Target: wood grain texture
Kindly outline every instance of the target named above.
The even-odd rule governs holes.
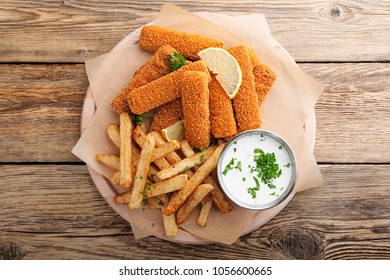
[[[128,224],[111,209],[100,195],[90,178],[85,166],[65,165],[1,165],[0,170],[0,198],[2,205],[0,212],[0,259],[10,258],[41,259],[230,259],[390,259],[390,196],[388,192],[390,165],[322,165],[321,170],[326,180],[326,186],[313,189],[297,194],[283,211],[263,227],[242,237],[232,246],[216,244],[202,245],[187,245],[168,242],[153,237],[135,240]]]
[[[152,1],[144,2],[123,0],[109,1],[104,0],[98,1],[66,0],[25,1],[3,0],[0,5],[0,62],[80,62],[108,51],[125,36],[142,25],[154,19],[165,1]],[[390,4],[388,0],[365,1],[346,0],[334,2],[309,0],[299,1],[275,1],[267,0],[242,2],[238,1],[217,1],[203,0],[194,2],[189,0],[177,1],[169,2],[190,11],[195,12],[206,11],[234,15],[253,13],[261,13],[265,15],[274,36],[292,55],[298,61],[390,61],[390,55]]]
[[[75,162],[79,160],[69,153],[79,138],[80,118],[82,104],[88,84],[83,65],[54,64],[48,65],[12,65],[2,64],[0,68],[0,113],[0,141],[2,145],[0,149],[0,162]],[[302,63],[300,67],[326,86],[325,90],[316,107],[317,127],[317,135],[315,153],[316,159],[321,162],[357,162],[390,163],[390,150],[383,148],[390,146],[390,135],[387,130],[390,125],[390,88],[388,82],[390,78],[390,65],[386,63]]]

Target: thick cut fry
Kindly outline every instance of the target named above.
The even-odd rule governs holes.
[[[112,142],[119,148],[120,148],[120,133],[119,128],[116,124],[112,123],[107,126],[107,133]]]
[[[131,136],[133,127],[132,126],[132,122],[128,113],[121,113],[120,116],[120,186],[123,188],[127,188],[131,186],[132,180],[132,145]]]
[[[201,209],[199,215],[197,219],[197,224],[202,227],[205,227],[207,219],[208,216],[212,206],[213,201],[211,199],[207,199],[205,203],[201,206]]]
[[[155,149],[152,156],[152,162],[156,161],[156,160],[161,158],[170,153],[180,148],[180,143],[176,140],[172,140],[168,142],[167,142]]]
[[[170,168],[164,169],[157,173],[157,177],[162,180],[172,177],[182,172],[184,172],[191,168],[195,166],[199,166],[201,164],[209,158],[210,158],[216,149],[216,148],[217,147],[213,146],[209,148],[190,157],[184,159],[171,166]]]
[[[175,237],[178,235],[179,231],[176,221],[175,214],[169,215],[170,216],[163,214],[163,222],[165,234],[168,237]]]
[[[168,161],[170,164],[174,164],[182,159],[181,158],[175,151],[172,152],[167,154],[165,157]],[[157,148],[167,142],[166,141],[159,132],[153,131],[152,133],[156,139],[156,142]]]
[[[134,130],[133,134],[133,138],[136,142],[141,148],[144,146],[145,138],[146,137],[144,133],[137,127]],[[168,161],[164,158],[161,158],[154,161],[154,162],[160,170],[167,168],[168,168],[171,166]]]
[[[141,151],[140,159],[138,165],[136,174],[133,186],[131,199],[129,203],[129,208],[131,209],[140,208],[142,202],[143,196],[143,192],[145,185],[149,167],[151,160],[152,155],[155,145],[155,139],[152,134],[148,134],[145,139],[144,146]]]
[[[110,181],[113,187],[114,186],[120,186],[120,172],[119,170],[115,172],[113,172],[115,173],[111,176]]]
[[[182,140],[180,143],[180,149],[185,157],[189,157],[194,155],[195,153],[189,144],[187,140]]]
[[[182,174],[166,180],[145,187],[145,193],[147,197],[151,197],[156,196],[163,194],[170,193],[179,189],[181,189],[188,180],[188,176],[186,174]]]
[[[184,187],[177,192],[175,196],[172,197],[166,206],[163,211],[164,214],[169,215],[173,214],[184,202],[191,194],[198,185],[200,185],[203,180],[216,168],[220,154],[225,144],[220,144],[209,159],[205,161],[184,186]]]
[[[181,120],[182,116],[182,111],[181,100],[177,99],[172,101],[161,106],[161,107],[158,112],[154,115],[152,123],[150,129],[152,131],[156,131],[160,132],[161,130],[170,126]]]
[[[185,57],[194,60],[200,59],[197,54],[202,50],[211,47],[223,47],[223,43],[220,41],[213,38],[208,37],[196,34],[192,34],[180,31],[173,30],[153,25],[147,25],[142,28],[139,43],[141,48],[153,52],[157,50],[160,46],[165,44],[169,45],[173,47],[181,54]]]
[[[177,212],[176,216],[177,224],[180,224],[184,222],[189,216],[192,211],[201,201],[213,188],[210,184],[203,184],[196,187],[196,188],[188,198],[185,203],[181,206]]]
[[[217,182],[210,176],[207,176],[203,182],[209,184],[213,186],[213,190],[210,192],[212,200],[221,213],[227,213],[233,210],[233,206],[229,200],[226,197]]]
[[[215,75],[212,75],[212,79],[209,84],[210,98],[209,109],[210,107],[210,127],[211,131],[215,138],[223,138],[231,136],[237,134],[236,122],[234,115],[232,102],[230,98],[215,77]]]
[[[258,99],[259,106],[260,108],[267,94],[270,90],[274,83],[276,79],[276,75],[267,65],[261,64],[257,64],[255,67],[253,72],[255,80],[255,86],[256,92]]]
[[[96,159],[100,162],[113,169],[118,170],[119,170],[120,166],[120,160],[117,156],[110,154],[97,154],[96,157]]]
[[[185,138],[192,147],[208,147],[210,142],[210,122],[209,99],[209,91],[208,84],[211,79],[209,73],[206,73],[198,71],[189,71],[184,73],[183,72],[182,83],[182,103],[184,119]]]
[[[167,103],[181,97],[181,93],[182,77],[183,73],[190,71],[200,71],[208,73],[207,67],[203,61],[198,61],[191,64],[182,67],[178,70],[145,85],[135,89],[131,91],[128,95],[128,100],[131,111],[135,114],[140,114]]]
[[[129,203],[131,198],[132,192],[132,190],[128,191],[127,191],[115,196],[114,199],[117,204],[125,204]]]
[[[130,91],[136,88],[144,85],[166,75],[171,72],[168,56],[170,54],[174,54],[175,50],[171,46],[165,45],[158,48],[158,49],[151,58],[146,61],[144,65],[139,68],[135,73],[133,78],[120,92],[113,101],[111,105],[118,113],[123,112],[131,112],[127,101],[127,96]]]
[[[237,133],[247,130],[260,128],[261,122],[257,96],[255,90],[255,85],[253,71],[253,66],[250,60],[247,48],[244,46],[236,46],[234,47],[228,48],[228,51],[235,57],[239,64],[241,68],[242,72],[242,83],[239,89],[237,94],[233,100],[233,105],[237,127]]]
[[[166,194],[161,195],[152,197],[148,197],[148,203],[151,208],[163,208],[166,203],[168,202],[168,198]]]

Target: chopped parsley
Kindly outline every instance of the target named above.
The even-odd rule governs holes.
[[[251,170],[252,173],[256,173],[258,178],[271,189],[277,187],[273,184],[273,180],[279,178],[282,173],[282,171],[279,166],[276,162],[276,158],[274,153],[265,153],[262,149],[256,148],[254,151],[254,161],[256,164],[256,166],[252,167]]]
[[[204,160],[204,156],[206,155],[202,154],[200,157],[200,162],[203,162]]]
[[[257,191],[261,190],[260,189],[260,184],[257,178],[255,177],[253,177],[254,180],[256,184],[256,187],[251,188],[247,188],[248,193],[250,194],[252,198],[256,198],[257,194]]]
[[[170,66],[172,72],[177,70],[186,65],[186,61],[184,57],[179,53],[176,50],[173,55],[169,54],[168,57],[169,62]]]
[[[237,144],[237,140],[236,142],[235,140],[233,144]]]
[[[237,148],[234,148],[233,151],[236,152],[237,150]]]
[[[205,150],[205,148],[203,147],[198,147],[198,148],[201,152]]]
[[[182,173],[187,171],[190,167],[189,166],[185,166],[185,168],[180,172]]]
[[[288,163],[283,166],[289,168],[291,165],[292,164]]]
[[[280,149],[278,150],[282,150],[283,146],[281,145],[278,147]]]
[[[223,172],[223,175],[227,176],[226,175],[228,171],[233,169],[234,162],[234,158],[232,158],[228,164],[226,166]]]
[[[145,117],[145,114],[143,113],[139,115],[135,115],[134,118],[134,122],[135,126],[137,126],[141,125]]]
[[[246,177],[242,177],[242,181],[245,182],[246,181]]]
[[[242,173],[242,165],[241,161],[238,161],[235,167],[233,168],[240,170]]]

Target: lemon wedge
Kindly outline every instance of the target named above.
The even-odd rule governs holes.
[[[184,136],[184,122],[181,120],[168,127],[161,130],[161,133],[163,137],[166,141],[169,141],[175,139],[179,141],[183,140]]]
[[[212,47],[203,50],[198,53],[198,55],[206,64],[208,68],[212,73],[216,74],[216,78],[223,88],[228,96],[232,99],[236,96],[242,82],[242,74],[240,66],[236,59],[228,52],[224,49],[220,48]]]

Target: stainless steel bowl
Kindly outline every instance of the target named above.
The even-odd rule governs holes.
[[[218,179],[222,189],[229,199],[236,204],[241,207],[253,210],[259,210],[268,209],[276,206],[284,201],[290,194],[293,190],[297,179],[297,163],[295,155],[292,149],[288,143],[284,139],[278,135],[270,131],[257,129],[259,130],[249,130],[241,133],[237,135],[232,139],[228,142],[222,151],[218,161],[217,170]],[[285,149],[291,161],[292,174],[288,185],[286,186],[284,191],[281,195],[270,202],[262,204],[248,203],[242,201],[237,199],[234,194],[232,194],[227,186],[229,184],[226,180],[223,174],[224,167],[222,165],[223,160],[228,150],[233,148],[234,143],[241,138],[249,136],[250,135],[263,135],[267,137],[271,137],[282,145]]]

